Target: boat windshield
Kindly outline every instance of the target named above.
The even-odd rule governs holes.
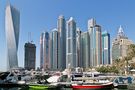
[[[4,72],[0,73],[0,79],[2,80],[6,79],[6,77],[11,73],[9,72]]]

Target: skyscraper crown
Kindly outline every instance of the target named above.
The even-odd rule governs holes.
[[[88,20],[88,28],[93,27],[96,25],[96,21],[93,17],[92,19]]]
[[[125,36],[122,26],[120,24],[120,27],[119,27],[117,36],[120,37],[125,37]]]
[[[73,21],[73,17],[70,17],[69,22],[72,21]]]
[[[59,18],[64,18],[64,16],[62,15],[60,15]]]

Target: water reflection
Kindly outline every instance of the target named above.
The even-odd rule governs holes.
[[[0,88],[0,90],[21,90],[21,88]]]

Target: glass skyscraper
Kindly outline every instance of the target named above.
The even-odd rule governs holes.
[[[57,70],[58,68],[58,33],[57,29],[53,29],[50,34],[50,46],[49,44],[50,48],[50,61],[51,69],[53,70]]]
[[[60,15],[58,19],[57,25],[58,33],[58,69],[61,69],[62,70],[66,68],[66,24],[64,16]]]
[[[77,29],[76,36],[76,46],[77,50],[76,48],[77,52],[77,56],[76,59],[77,67],[82,67],[82,57],[81,53],[82,55],[81,42],[81,31],[78,27]]]
[[[110,64],[110,35],[107,31],[103,31],[105,32],[102,32],[102,64],[105,65]]]
[[[18,59],[17,55],[18,47],[19,40],[19,36],[20,28],[19,30],[20,26],[20,12],[14,7],[8,3],[5,10],[5,30],[6,34],[7,48],[7,67],[8,71],[9,69],[18,67]]]
[[[50,54],[49,51],[49,33],[47,32],[45,32],[41,34],[40,41],[40,68],[46,70],[50,68],[50,64],[49,55]]]
[[[90,48],[90,40],[89,33],[87,32],[83,32],[81,35],[81,46],[82,56],[82,60],[81,64],[82,62],[82,67],[85,68],[89,68],[90,66],[90,50],[89,52]]]
[[[44,33],[41,33],[40,40],[40,69],[43,69],[44,63],[43,48],[43,39]]]
[[[66,67],[67,69],[70,65],[71,68],[73,68],[77,67],[76,58],[77,53],[75,52],[77,51],[76,48],[76,23],[71,16],[70,18],[67,22],[67,36],[66,45],[67,43],[66,50]]]
[[[88,30],[90,38],[90,66],[94,67],[100,65],[102,62],[102,54],[101,39],[101,26],[97,25],[95,20],[94,19],[90,19],[89,21],[88,19]]]

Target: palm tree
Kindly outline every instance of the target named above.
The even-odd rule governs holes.
[[[129,44],[128,51],[128,55],[126,56],[129,56],[131,61],[134,56],[135,58],[135,44],[131,44],[130,46]],[[131,67],[135,68],[135,67],[134,63],[135,65],[135,62],[130,64],[131,66]]]
[[[133,57],[135,57],[135,44],[132,44],[128,46],[127,52],[127,56],[124,57],[120,59],[121,58],[117,58],[117,59],[113,61],[113,65],[116,66],[119,71],[119,72],[123,73],[126,65],[126,72],[124,73],[128,74],[128,71],[129,61],[132,60]],[[131,64],[131,67],[135,68],[135,62]]]
[[[113,62],[113,66],[116,67],[119,72],[119,73],[123,73],[124,63],[123,65],[123,60],[119,58],[115,59]]]
[[[127,56],[123,58],[123,60],[125,63],[124,62],[124,67],[126,70],[125,71],[125,75],[129,74],[128,73],[129,60],[133,59],[132,58],[131,56],[127,55]]]
[[[120,63],[120,59],[118,57],[117,59],[113,61],[114,66],[118,67],[119,63]]]
[[[132,58],[135,57],[135,44],[131,44],[130,46],[129,44],[128,52],[129,50],[128,55],[130,55]]]
[[[132,60],[133,57],[135,57],[135,44],[132,44],[128,46],[127,54],[128,55],[124,57],[123,60],[125,62],[126,70],[125,74],[128,74],[128,71],[129,61]]]

